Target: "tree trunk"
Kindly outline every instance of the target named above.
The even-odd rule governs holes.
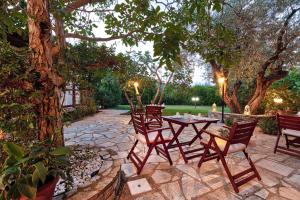
[[[63,83],[63,79],[54,71],[53,66],[52,53],[53,47],[51,41],[51,25],[49,11],[49,0],[28,0],[27,3],[28,27],[29,31],[29,46],[31,50],[31,63],[33,67],[32,73],[37,73],[38,79],[34,85],[39,94],[35,102],[36,106],[38,121],[38,139],[43,140],[53,137],[54,141],[56,145],[63,145],[63,135],[62,133],[63,129],[61,119],[61,114],[60,97],[61,87]]]
[[[160,105],[163,103],[165,91],[164,93],[165,89],[165,87],[163,87],[161,91],[160,97],[158,103]]]
[[[155,96],[153,98],[151,102],[151,103],[156,104],[158,97],[161,91],[161,86],[162,84],[160,80],[157,81],[158,85]]]
[[[216,81],[221,78],[223,77],[227,80],[224,83],[224,88],[225,86],[224,93],[224,101],[225,103],[229,108],[232,113],[241,113],[241,108],[240,104],[238,100],[237,93],[240,87],[241,83],[241,81],[237,80],[234,85],[232,91],[229,91],[226,73],[225,73],[223,68],[218,65],[215,60],[211,60],[210,63],[213,71],[214,77]],[[220,98],[222,95],[222,88],[220,85],[219,90]]]

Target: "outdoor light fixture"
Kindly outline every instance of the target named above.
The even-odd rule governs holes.
[[[224,86],[225,78],[224,77],[220,77],[218,80],[219,84],[222,85],[222,116],[221,123],[224,123],[224,90],[225,90]]]
[[[283,103],[283,99],[279,97],[275,97],[273,100],[276,104],[280,104]]]
[[[193,97],[191,98],[192,102],[194,102],[195,107],[196,109],[196,104],[199,100],[199,97]]]
[[[136,95],[140,95],[139,94],[138,88],[139,84],[138,82],[134,82],[134,85],[133,83],[136,93]]]

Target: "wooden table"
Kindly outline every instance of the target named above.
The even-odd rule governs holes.
[[[203,147],[186,151],[183,151],[183,150],[182,146],[191,145],[198,139],[200,140],[202,139],[201,135],[205,129],[207,129],[211,123],[215,123],[219,121],[219,119],[215,119],[203,117],[199,117],[196,119],[186,119],[181,116],[182,117],[170,116],[164,116],[166,117],[162,117],[164,121],[167,121],[169,125],[174,136],[167,146],[168,150],[169,149],[178,147],[183,158],[186,164],[187,163],[189,162],[187,161],[196,157],[199,157],[203,154],[201,153],[194,155],[188,155],[192,153],[198,152],[204,149]],[[185,128],[191,125],[195,131],[196,135],[195,136],[192,140],[186,142],[182,142],[180,143],[178,138],[181,133],[183,132],[184,128]],[[196,125],[197,124],[202,124],[202,123],[206,124],[199,130]],[[173,124],[179,125],[179,127],[176,132],[175,130]]]

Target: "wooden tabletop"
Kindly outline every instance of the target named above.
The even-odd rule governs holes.
[[[209,122],[218,122],[219,120],[220,119],[216,119],[205,117],[196,117],[187,119],[182,116],[163,116],[162,118],[166,121],[171,122],[177,124],[187,124],[185,125],[193,124]]]

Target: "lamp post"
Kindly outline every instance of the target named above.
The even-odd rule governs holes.
[[[195,109],[198,101],[199,101],[199,97],[192,97],[191,101],[192,100],[193,103],[194,101]]]
[[[224,86],[225,78],[224,77],[220,77],[218,80],[219,83],[222,87],[222,114],[221,123],[224,123],[224,91],[225,93],[224,89],[225,90]]]

